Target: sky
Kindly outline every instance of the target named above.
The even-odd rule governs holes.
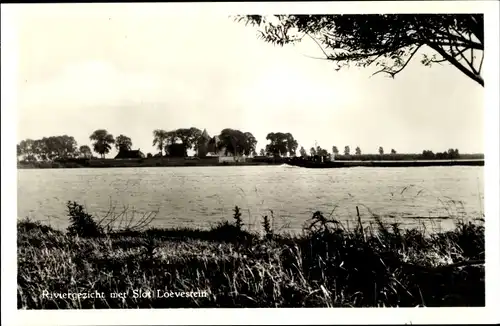
[[[105,129],[116,137],[121,134],[131,137],[134,148],[146,153],[158,153],[152,145],[154,129],[170,130],[193,127],[206,130],[212,137],[226,127],[250,132],[258,139],[257,152],[267,144],[266,135],[270,132],[290,132],[305,149],[318,145],[329,150],[335,145],[342,151],[345,146],[360,147],[363,153],[377,153],[380,145],[388,152],[393,148],[399,153],[419,153],[426,148],[435,152],[457,147],[461,153],[483,153],[483,88],[448,63],[424,68],[416,57],[394,80],[380,74],[373,76],[371,69],[353,68],[336,71],[332,62],[310,58],[321,57],[321,51],[313,41],[306,41],[298,45],[281,47],[266,43],[257,37],[256,28],[236,22],[226,15],[198,10],[171,11],[166,5],[135,6],[131,5],[114,6],[53,4],[24,7],[19,13],[18,38],[19,47],[18,72],[18,141],[66,134],[74,137],[79,145],[90,145],[89,135],[96,129]],[[117,154],[114,149],[108,157]]]

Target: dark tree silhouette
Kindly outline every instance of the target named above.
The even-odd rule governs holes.
[[[351,64],[362,67],[374,64],[380,68],[376,73],[385,73],[393,77],[405,68],[419,50],[424,49],[434,53],[430,56],[422,54],[421,63],[427,66],[437,63],[448,62],[474,81],[484,86],[484,81],[481,75],[484,50],[484,16],[480,14],[350,14],[346,15],[313,15],[237,16],[236,20],[259,27],[259,35],[264,41],[279,45],[299,42],[306,36],[314,40],[322,50],[325,60],[335,61],[338,70]]]
[[[153,146],[156,146],[160,151],[160,157],[163,156],[163,150],[167,142],[168,134],[168,132],[164,130],[158,129],[157,129],[153,131],[153,138],[154,136],[153,142]]]
[[[270,132],[265,138],[271,142],[266,146],[266,151],[276,156],[282,156],[287,154],[291,156],[295,156],[298,145],[298,142],[294,139],[293,135],[289,133],[276,132]]]
[[[429,150],[424,150],[422,153],[422,158],[425,159],[434,159],[436,155],[431,151]]]
[[[90,158],[92,155],[92,153],[90,147],[86,145],[83,145],[79,147],[79,151],[81,155],[82,155],[86,158]]]
[[[303,148],[305,147],[301,147],[299,151],[301,157],[306,157],[307,155],[307,153],[305,149]]]
[[[31,161],[32,161],[36,160],[35,155],[35,141],[31,139],[25,139],[27,140],[22,140],[19,145],[19,149],[21,153],[24,157],[24,160]]]
[[[36,140],[28,139],[24,140],[19,143],[19,147],[20,155],[24,156],[24,159],[30,161],[43,160],[41,161],[49,160],[70,158],[78,156],[77,143],[73,136],[63,135],[61,136],[55,136],[45,137]]]
[[[327,150],[322,148],[319,146],[317,146],[316,151],[316,155],[321,156],[328,156],[329,154]]]
[[[251,155],[256,155],[256,149],[257,141],[253,134],[249,132],[245,132],[244,134],[245,138],[244,145],[244,154],[248,156]]]
[[[111,145],[115,143],[115,140],[112,134],[109,134],[106,130],[102,129],[101,129],[94,131],[89,138],[90,138],[90,140],[94,142],[93,144],[93,148],[96,153],[100,154],[102,158],[105,158],[105,154],[109,153],[111,149]]]
[[[294,139],[293,135],[289,133],[285,133],[286,139],[287,153],[288,151],[289,156],[296,156],[296,151],[298,146],[298,142]]]
[[[132,143],[131,138],[128,137],[124,135],[120,135],[116,138],[115,145],[117,150],[131,150],[132,146]]]
[[[314,147],[311,147],[310,150],[310,155],[313,156],[317,155],[316,150]]]
[[[193,127],[189,128],[182,128],[169,132],[170,138],[170,143],[173,144],[178,139],[180,140],[187,150],[190,149],[194,149],[196,152],[198,148],[198,139],[202,136],[202,132],[200,129]]]
[[[345,146],[344,151],[344,155],[350,155],[350,147],[349,146]]]
[[[339,151],[337,147],[335,146],[333,146],[332,149],[332,153],[336,155],[340,154],[339,153]]]
[[[255,138],[251,133],[247,132],[243,132],[239,130],[227,128],[223,129],[218,137],[218,143],[216,144],[217,150],[222,151],[227,155],[230,153],[236,156],[245,154],[246,155],[254,154],[257,142]]]
[[[260,150],[260,156],[266,156],[266,153],[264,149],[262,147]]]
[[[380,146],[378,150],[380,155],[383,155],[384,154],[384,150],[382,146]]]
[[[357,148],[356,146],[355,153],[357,155],[361,155],[361,153],[362,155],[361,150],[359,146]]]
[[[397,154],[396,150],[395,149],[391,149],[391,154]]]

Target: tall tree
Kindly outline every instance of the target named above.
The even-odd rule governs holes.
[[[336,155],[340,154],[339,153],[339,151],[337,147],[335,146],[333,146],[332,149],[332,153]]]
[[[58,148],[58,157],[60,158],[64,158],[73,157],[77,150],[77,143],[73,136],[64,135],[62,136],[57,136],[56,139],[57,144]]]
[[[153,146],[156,146],[160,151],[160,156],[163,156],[163,150],[166,144],[167,144],[168,132],[164,130],[158,129],[157,129],[153,131],[153,138],[154,136],[153,142]]]
[[[296,141],[291,133],[287,133],[285,134],[286,138],[286,141],[287,149],[289,156],[296,156],[296,151],[298,146],[298,142]]]
[[[94,142],[92,145],[95,152],[101,155],[102,158],[105,158],[105,154],[110,153],[108,152],[112,149],[111,145],[115,143],[115,140],[112,134],[110,134],[104,129],[99,129],[95,131],[89,136],[90,140]]]
[[[34,140],[30,139],[25,139],[27,140],[23,140],[19,143],[20,151],[25,160],[29,161],[33,161],[36,160],[34,150]]]
[[[166,133],[167,136],[166,141],[166,145],[168,145],[175,144],[180,138],[177,130],[171,130]]]
[[[310,150],[310,155],[313,156],[317,155],[316,150],[314,147],[311,147]]]
[[[45,161],[49,159],[48,145],[48,139],[44,137],[45,138],[35,140],[33,143],[33,151],[35,156],[38,160]]]
[[[259,27],[259,34],[264,41],[280,45],[299,42],[306,36],[312,39],[320,47],[325,59],[337,63],[337,70],[352,64],[363,68],[374,64],[380,68],[376,73],[385,73],[392,77],[402,71],[421,49],[433,55],[422,53],[421,63],[428,66],[434,63],[448,62],[468,77],[484,87],[484,81],[481,75],[484,55],[484,14],[372,14],[366,15],[349,14],[345,15],[314,15],[236,16],[237,20]]]
[[[202,132],[200,129],[193,127],[189,128],[181,128],[170,132],[169,137],[171,145],[178,140],[180,140],[186,149],[192,149],[194,146],[194,150],[197,150],[197,142],[199,137],[200,139]]]
[[[91,158],[92,154],[90,147],[86,145],[83,145],[79,147],[79,150],[80,154],[84,156],[84,158]]]
[[[344,155],[350,155],[350,147],[349,146],[345,146],[344,151]]]
[[[188,130],[190,130],[190,145],[192,145],[188,148],[192,149],[197,152],[198,150],[199,141],[201,138],[203,134],[203,132],[199,129],[195,127],[192,127]]]
[[[220,151],[224,151],[226,156],[230,153],[235,156],[242,155],[246,153],[252,153],[255,149],[256,141],[252,134],[243,132],[239,130],[227,128],[223,129],[218,137],[217,150]]]
[[[359,146],[357,148],[356,146],[355,153],[357,155],[361,155],[361,150]]]
[[[307,157],[307,153],[303,146],[302,145],[299,151],[301,157]]]
[[[265,150],[262,148],[260,150],[260,156],[266,156]]]
[[[266,136],[266,140],[269,140],[270,142],[266,147],[266,151],[276,156],[280,156],[287,155],[294,156],[296,152],[298,146],[298,142],[294,138],[292,134],[288,133],[276,132],[277,133],[271,132]]]
[[[248,156],[253,155],[255,156],[256,154],[256,149],[257,141],[253,134],[249,132],[244,132],[245,139],[244,146],[244,154]]]
[[[384,150],[382,146],[380,146],[378,150],[380,155],[383,155],[384,154]]]
[[[395,149],[391,149],[391,154],[396,154],[397,153]]]
[[[318,145],[316,149],[316,155],[323,156],[328,156],[329,154],[327,150],[322,148]]]
[[[131,138],[128,137],[122,134],[116,138],[115,145],[117,150],[123,150],[130,151],[132,147],[132,143]]]

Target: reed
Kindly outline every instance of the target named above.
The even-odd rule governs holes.
[[[484,227],[480,221],[475,223],[458,221],[453,231],[430,233],[417,229],[401,229],[397,224],[387,225],[381,220],[376,221],[377,227],[358,225],[350,230],[334,219],[327,218],[318,210],[300,235],[284,235],[271,232],[269,218],[263,218],[264,236],[244,230],[238,224],[239,210],[235,210],[234,223],[222,222],[207,230],[182,228],[172,229],[145,228],[140,230],[107,232],[92,237],[56,230],[39,222],[27,220],[19,221],[17,226],[18,246],[18,278],[17,305],[21,309],[153,308],[228,307],[402,307],[485,306],[484,263]],[[162,291],[198,291],[208,294],[202,297],[135,297],[139,290],[143,293]],[[42,295],[46,293],[86,293],[95,291],[103,293],[105,298],[55,298]],[[112,298],[111,293],[122,293],[121,297]]]

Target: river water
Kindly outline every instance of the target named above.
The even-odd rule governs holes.
[[[440,167],[372,168],[363,167],[334,169],[308,169],[286,166],[230,166],[226,167],[182,167],[75,169],[18,169],[18,218],[28,217],[43,221],[59,228],[65,228],[68,224],[66,201],[75,201],[85,206],[90,213],[100,218],[111,212],[108,216],[120,216],[133,221],[150,212],[157,212],[150,226],[167,227],[207,227],[223,220],[231,220],[235,205],[241,208],[243,222],[252,230],[260,230],[261,216],[272,212],[275,229],[292,232],[299,231],[316,210],[322,211],[325,216],[334,218],[346,225],[354,225],[356,220],[356,206],[358,206],[361,218],[366,223],[373,222],[372,214],[380,215],[385,221],[399,223],[405,227],[424,226],[432,230],[449,229],[457,218],[471,219],[481,217],[483,212],[484,184],[483,167]]]

